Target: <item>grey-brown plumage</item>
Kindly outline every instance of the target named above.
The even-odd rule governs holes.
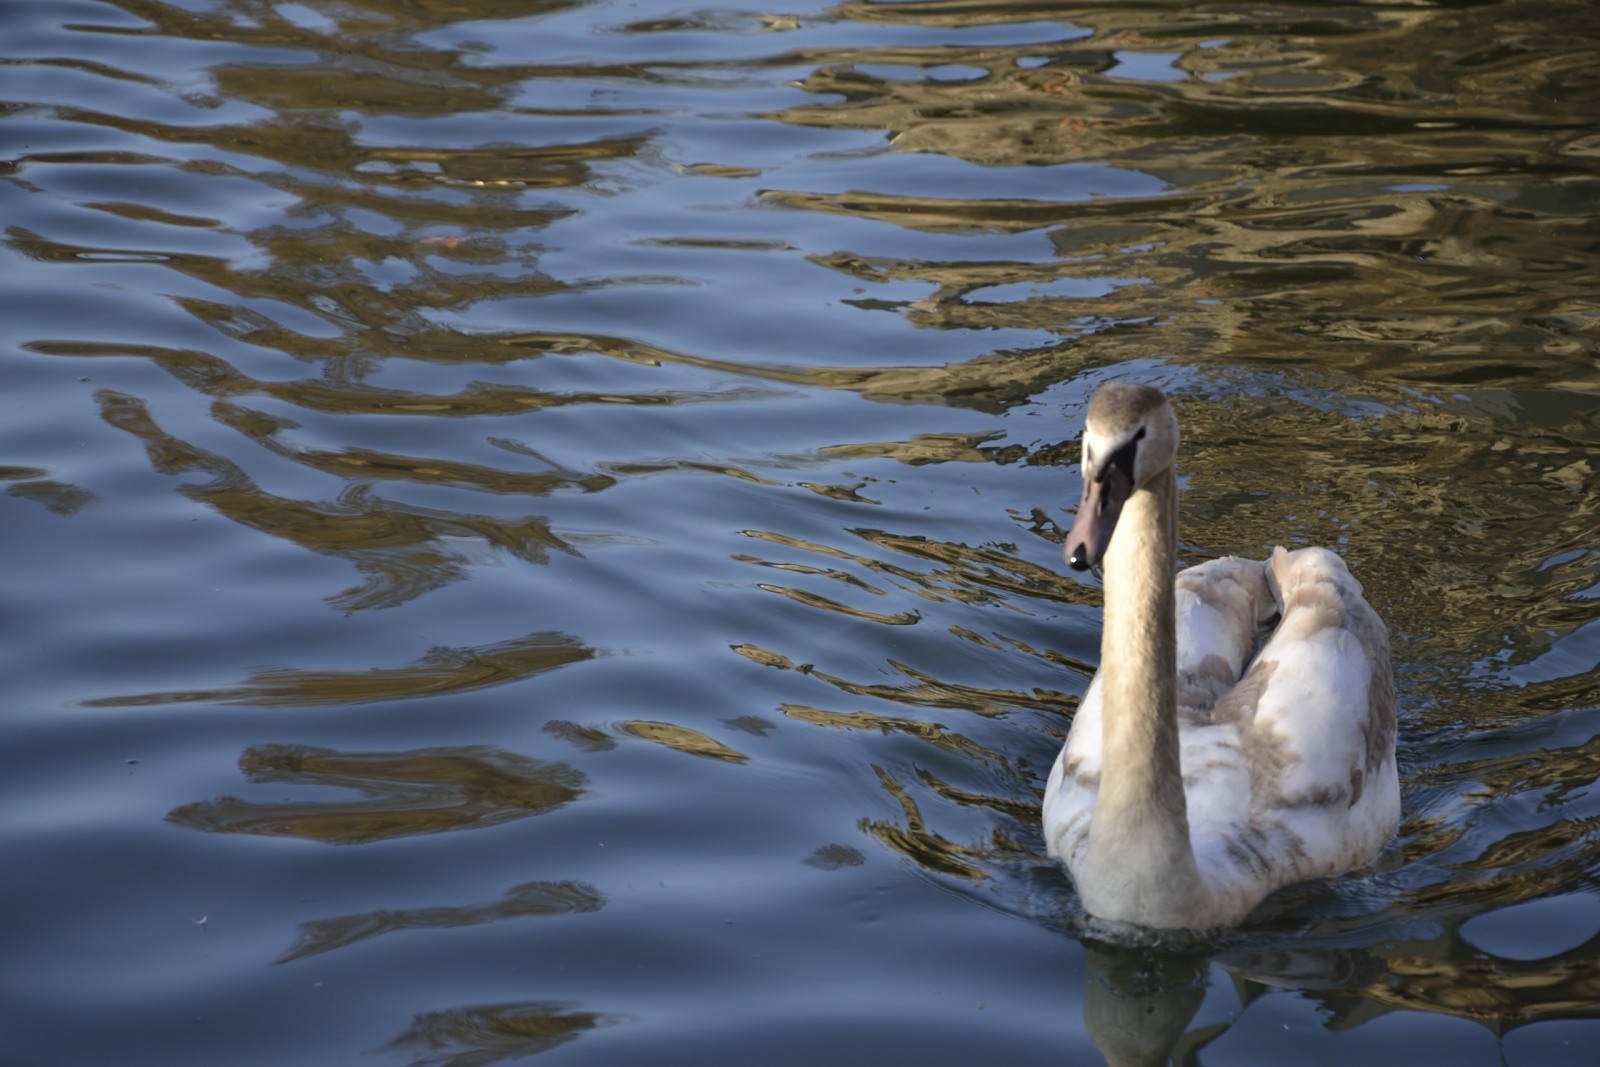
[[[1271,891],[1289,883],[1337,873],[1370,861],[1392,835],[1399,813],[1392,675],[1386,630],[1339,557],[1324,549],[1278,550],[1265,562],[1228,558],[1176,572],[1176,420],[1163,394],[1147,386],[1112,382],[1099,390],[1090,405],[1084,437],[1084,499],[1064,550],[1075,568],[1104,563],[1106,603],[1101,666],[1087,693],[1047,785],[1043,814],[1048,849],[1067,867],[1091,915],[1150,927],[1198,929],[1238,923]]]

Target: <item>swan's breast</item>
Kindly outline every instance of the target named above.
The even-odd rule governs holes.
[[[1072,867],[1080,860],[1087,843],[1088,831],[1100,782],[1103,732],[1100,675],[1096,673],[1075,714],[1067,740],[1052,767],[1042,804],[1042,816],[1048,854]]]

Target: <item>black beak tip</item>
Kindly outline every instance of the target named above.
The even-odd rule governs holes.
[[[1067,561],[1073,570],[1081,572],[1089,570],[1091,564],[1087,545],[1081,544],[1068,553]]]

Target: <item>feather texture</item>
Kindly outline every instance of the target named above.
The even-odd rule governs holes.
[[[1048,849],[1069,871],[1091,915],[1149,927],[1202,929],[1239,923],[1273,890],[1294,882],[1332,875],[1371,861],[1393,834],[1399,815],[1393,684],[1387,631],[1340,558],[1326,549],[1276,550],[1268,561],[1222,558],[1174,574],[1176,424],[1163,396],[1149,388],[1112,383],[1096,395],[1085,436],[1085,482],[1100,477],[1102,493],[1115,487],[1088,459],[1113,454],[1117,441],[1139,441],[1125,497],[1110,504],[1086,498],[1085,507],[1117,511],[1113,533],[1093,529],[1079,542],[1079,527],[1095,518],[1081,512],[1067,547],[1070,559],[1097,537],[1105,552],[1106,621],[1101,668],[1092,681],[1047,783],[1042,815]],[[1106,390],[1130,390],[1137,395],[1103,403]]]

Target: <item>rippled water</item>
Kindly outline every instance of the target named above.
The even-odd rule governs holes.
[[[9,1063],[156,1064],[615,1062],[1114,1062],[1588,1064],[1600,1035],[1600,20],[1588,2],[1065,6],[1005,0],[730,7],[494,0],[18,0],[0,42],[0,521],[3,525],[0,904],[7,919],[0,1024]],[[1098,655],[1098,588],[1060,573],[1059,536],[1078,494],[1076,437],[1087,395],[1113,375],[1169,388],[1185,425],[1183,539],[1188,560],[1318,542],[1343,552],[1395,634],[1406,817],[1375,868],[1280,894],[1251,925],[1189,953],[1113,949],[1087,941],[1069,882],[1044,857],[1036,816],[1042,780]]]

